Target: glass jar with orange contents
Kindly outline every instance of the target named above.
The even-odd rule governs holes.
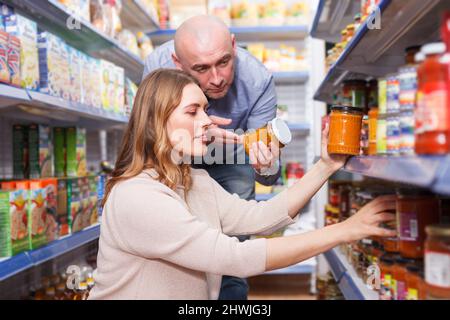
[[[426,228],[427,237],[425,247],[425,278],[427,286],[427,299],[450,299],[450,225],[431,225]]]
[[[245,150],[248,155],[251,147],[253,143],[261,141],[268,147],[272,141],[278,143],[279,149],[283,148],[292,141],[292,135],[288,126],[283,120],[279,118],[275,118],[269,122],[265,126],[255,130],[251,130],[244,135],[243,141]]]
[[[397,210],[398,224],[397,229],[400,240],[399,245],[400,254],[406,258],[423,258],[424,246],[424,242],[426,237],[425,228],[427,225],[439,223],[440,217],[440,200],[435,196],[416,189],[399,189],[397,199]]]
[[[369,120],[368,119],[369,133],[369,145],[368,154],[371,155],[376,155],[377,153],[377,130],[378,112],[378,108],[375,108],[375,107],[370,109],[368,114]]]
[[[447,104],[448,91],[446,65],[440,61],[441,56],[445,53],[446,47],[444,43],[432,43],[422,47],[422,52],[427,57],[418,70],[418,85],[420,94],[423,95],[423,105],[418,105],[418,111],[416,114],[416,139],[415,150],[417,154],[445,154],[450,152],[450,127]]]
[[[330,116],[330,129],[328,147],[328,152],[331,154],[337,154],[360,155],[360,141],[363,113],[361,109],[347,106],[333,106]]]

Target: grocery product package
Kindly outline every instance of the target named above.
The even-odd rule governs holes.
[[[29,177],[28,137],[28,127],[20,124],[15,124],[17,125],[13,125],[13,177],[16,179],[23,179]]]
[[[101,104],[105,110],[110,111],[114,111],[114,101],[112,93],[114,89],[114,75],[116,70],[115,65],[110,62],[105,60],[101,60],[101,72],[102,78],[100,83],[101,93]]]
[[[89,182],[88,177],[81,177],[83,178],[79,178],[80,195],[81,209],[81,215],[80,220],[81,218],[80,227],[83,229],[90,225],[90,215],[92,211],[92,209],[90,201],[90,197]]]
[[[89,189],[89,209],[88,213],[87,222],[88,225],[92,225],[98,222],[98,189],[99,177],[97,176],[90,176],[88,177]]]
[[[110,87],[110,93],[111,97],[110,100],[113,101],[113,111],[117,114],[123,115],[125,113],[124,110],[125,96],[124,98],[125,90],[125,73],[123,68],[116,66],[114,66],[113,82],[111,83],[112,87]]]
[[[43,185],[41,180],[29,180],[29,213],[28,217],[29,225],[29,233],[30,239],[31,249],[36,249],[41,247],[47,243],[46,230],[46,189]]]
[[[60,87],[61,59],[61,42],[59,38],[48,32],[40,30],[38,30],[38,42],[39,62],[40,84],[40,92],[48,94],[53,96],[60,97],[61,88]]]
[[[69,224],[68,197],[68,190],[67,186],[68,182],[67,178],[57,179],[57,206],[56,210],[57,212],[57,216],[56,220],[58,226],[57,237],[60,238],[70,233]]]
[[[221,19],[227,26],[231,26],[231,0],[209,0],[208,3],[208,14],[211,15],[215,16]]]
[[[67,181],[67,208],[69,220],[69,224],[70,232],[73,233],[83,230],[82,208],[81,201],[81,197],[80,178],[70,178],[65,181]]]
[[[154,50],[154,48],[150,38],[144,33],[142,32],[138,32],[137,35],[138,44],[140,52],[140,56],[142,60],[146,60],[146,59]]]
[[[70,70],[71,70],[70,66],[69,53],[70,47],[61,39],[59,39],[60,45],[59,43],[60,49],[60,61],[59,66],[57,71],[59,76],[58,77],[58,82],[59,80],[58,86],[60,89],[60,94],[59,96],[65,100],[70,100],[71,96],[71,91]]]
[[[24,88],[37,91],[39,87],[39,68],[38,45],[38,41],[37,24],[34,22],[20,15],[17,15],[17,36],[20,40],[21,44],[20,55],[20,63],[21,85]]]
[[[28,190],[16,189],[15,183],[13,183],[13,189],[9,190],[0,190],[0,257],[10,257],[27,250],[30,248],[30,241],[28,231]]]
[[[102,108],[102,90],[103,86],[102,81],[103,81],[101,61],[94,58],[90,58],[90,82],[88,88],[89,93],[91,97],[92,105],[95,107]]]
[[[81,93],[80,98],[80,102],[85,105],[89,106],[93,106],[92,100],[90,95],[91,89],[89,88],[90,80],[90,57],[82,52],[79,52],[80,70],[80,76],[81,80],[80,81],[80,91]]]
[[[79,177],[87,175],[86,149],[86,129],[77,127],[70,127],[65,129],[66,140],[66,173],[68,177]]]
[[[69,87],[70,91],[70,100],[74,102],[81,103],[81,98],[82,92],[81,93],[82,84],[81,86],[82,79],[81,68],[82,70],[81,54],[79,51],[71,47],[68,47],[69,57],[69,75],[70,83]]]
[[[37,178],[54,177],[53,150],[51,129],[49,126],[36,124],[33,124],[28,127],[28,138],[30,178],[34,179]]]
[[[47,179],[42,179],[42,186],[45,190],[46,198],[46,206],[45,213],[46,211],[45,224],[45,230],[47,241],[50,242],[59,238],[59,232],[60,228],[57,211],[58,180],[54,178]]]
[[[54,171],[56,177],[64,177],[66,174],[66,170],[65,147],[65,128],[55,127],[53,130],[54,157]]]
[[[10,81],[10,74],[8,64],[8,41],[9,37],[8,33],[4,32],[5,31],[0,31],[0,82],[9,83]]]
[[[21,84],[20,61],[21,42],[19,38],[15,36],[9,35],[8,42],[8,65],[10,76],[10,84],[19,88]]]
[[[125,114],[126,116],[130,116],[134,101],[137,91],[138,88],[136,84],[134,84],[129,78],[125,78]]]

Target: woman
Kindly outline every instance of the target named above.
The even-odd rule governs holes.
[[[345,157],[330,157],[326,150],[326,131],[322,148],[322,159],[295,185],[266,202],[246,201],[228,193],[203,170],[192,169],[183,159],[206,154],[206,133],[211,121],[205,112],[207,99],[193,78],[178,70],[159,69],[147,76],[139,88],[114,172],[106,187],[98,257],[98,268],[95,276],[96,284],[90,295],[90,299],[218,299],[222,274],[247,277],[294,264],[326,251],[340,244],[372,236],[394,236],[396,232],[378,228],[380,223],[394,219],[394,215],[384,212],[395,207],[395,199],[389,196],[377,198],[344,222],[300,235],[271,239],[261,238],[240,243],[237,239],[229,236],[270,234],[291,223],[300,210],[335,171],[342,167],[345,161]],[[257,159],[258,146],[253,144],[250,159]]]

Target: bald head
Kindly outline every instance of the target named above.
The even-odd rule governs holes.
[[[219,19],[215,17],[204,15],[199,15],[186,20],[178,29],[175,35],[175,52],[172,56],[173,61],[177,68],[185,71],[197,79],[203,92],[210,98],[217,99],[224,97],[227,93],[234,79],[234,62],[237,50],[234,37],[230,33],[227,26]]]
[[[175,52],[179,59],[183,59],[187,50],[194,54],[202,54],[219,46],[227,45],[232,46],[232,38],[227,26],[222,20],[213,16],[205,15],[199,15],[191,18],[182,23],[177,30],[174,38],[175,46]]]

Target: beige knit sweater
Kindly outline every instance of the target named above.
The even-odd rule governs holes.
[[[94,275],[96,284],[92,290],[88,299],[218,299],[222,275],[248,277],[265,272],[266,254],[266,240],[262,238],[240,242],[231,235],[267,235],[293,222],[287,212],[287,193],[283,192],[266,202],[246,201],[228,193],[204,170],[192,169],[193,185],[185,202],[183,187],[179,187],[176,192],[154,179],[158,174],[153,170],[146,170],[136,177],[119,183],[113,188],[105,206],[102,219],[98,258],[98,267]]]

